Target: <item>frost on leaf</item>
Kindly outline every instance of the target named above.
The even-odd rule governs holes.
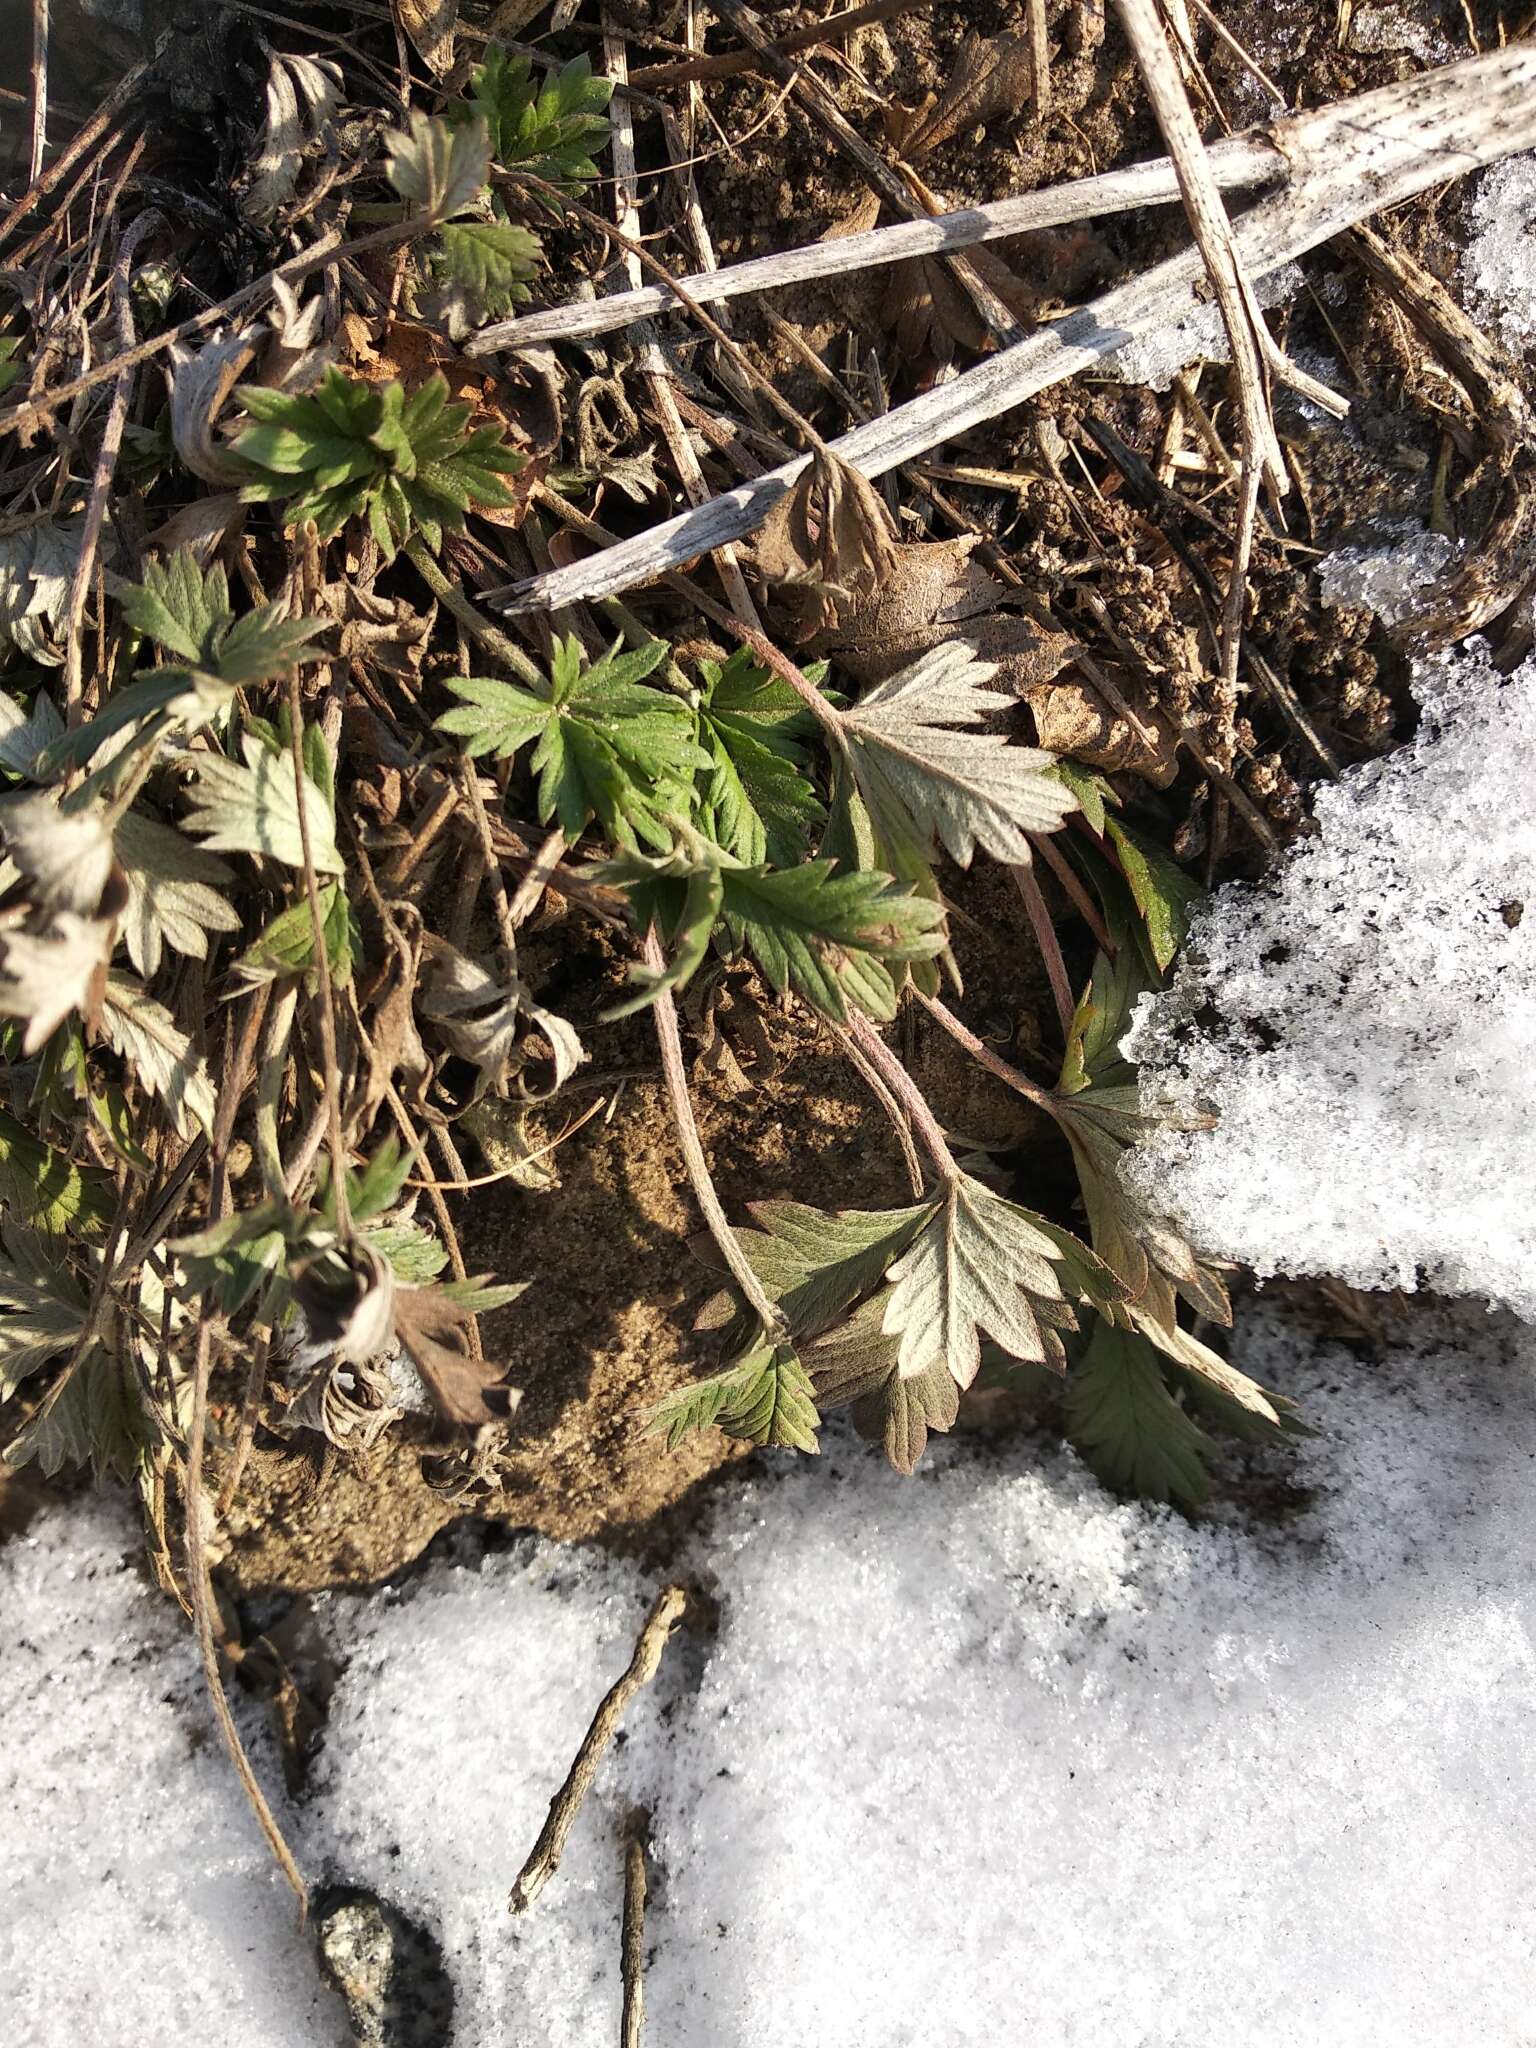
[[[1031,859],[1028,834],[1055,832],[1076,803],[1071,791],[1051,772],[1055,759],[1038,749],[1014,745],[1000,735],[966,730],[1010,706],[1010,699],[984,686],[995,673],[994,665],[977,660],[968,644],[956,640],[936,649],[868,693],[841,717],[853,773],[877,831],[896,847],[908,847],[925,860],[940,843],[957,863],[968,867],[978,846],[1002,861],[1023,865]]]

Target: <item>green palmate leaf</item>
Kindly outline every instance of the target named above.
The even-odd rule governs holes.
[[[443,530],[459,531],[472,506],[506,507],[516,502],[504,479],[524,468],[524,460],[490,424],[471,428],[468,402],[448,403],[447,379],[437,373],[408,397],[400,382],[370,383],[332,367],[312,393],[294,396],[255,386],[242,387],[239,395],[253,423],[239,435],[232,450],[250,477],[241,494],[249,502],[288,501],[288,521],[295,526],[313,518],[323,539],[335,533],[351,518],[362,518],[388,560],[417,531],[434,551],[441,546]]]
[[[504,318],[529,297],[528,283],[539,271],[543,253],[538,239],[525,229],[499,222],[469,221],[444,226],[439,239],[435,272],[462,295],[464,309],[471,320],[482,321]]]
[[[304,863],[297,778],[291,751],[252,731],[242,738],[243,763],[219,754],[198,754],[194,760],[194,807],[186,821],[186,829],[198,835],[209,850],[260,854],[301,870]],[[333,816],[329,799],[307,771],[303,781],[303,799],[313,861],[318,874],[342,874],[343,863],[335,842]]]
[[[520,170],[574,192],[599,175],[591,157],[608,142],[610,130],[605,111],[612,95],[612,80],[593,76],[588,57],[578,57],[535,87],[529,58],[508,55],[499,45],[492,45],[472,75],[473,110],[487,122],[494,159],[505,169]]]
[[[1012,745],[999,735],[949,729],[974,726],[1011,705],[1012,699],[985,687],[996,666],[978,660],[968,643],[955,641],[940,646],[871,691],[841,717],[851,768],[881,838],[926,860],[939,843],[962,867],[970,864],[978,845],[1001,860],[1021,865],[1030,861],[1029,833],[1054,832],[1077,801],[1072,791],[1051,772],[1055,757],[1036,749]]]
[[[491,138],[485,121],[472,116],[454,123],[418,112],[410,115],[407,129],[387,135],[386,174],[395,191],[419,213],[444,221],[477,203],[490,168]]]
[[[739,1229],[733,1234],[768,1295],[782,1311],[792,1332],[805,1336],[822,1330],[881,1280],[894,1259],[905,1249],[931,1212],[927,1203],[890,1211],[825,1211],[796,1202],[770,1201],[751,1205],[756,1229]]]
[[[24,1379],[50,1360],[72,1349],[85,1324],[86,1300],[56,1256],[31,1231],[7,1221],[5,1242],[0,1247],[0,1401],[10,1398]]]
[[[972,1176],[960,1174],[945,1183],[929,1207],[927,1220],[890,1272],[891,1286],[882,1323],[886,1333],[900,1338],[898,1361],[901,1374],[915,1379],[942,1365],[962,1389],[972,1384],[981,1363],[981,1335],[986,1332],[1010,1357],[1063,1369],[1066,1362],[1057,1330],[1077,1327],[1063,1284],[1064,1234],[1044,1225],[1043,1220],[1001,1197]],[[1077,1275],[1086,1275],[1091,1254],[1078,1246]]]
[[[667,1436],[669,1448],[675,1448],[689,1433],[714,1425],[729,1435],[762,1444],[816,1453],[819,1449],[816,1433],[820,1421],[811,1382],[794,1351],[787,1344],[761,1344],[720,1374],[678,1390],[655,1407],[647,1421],[650,1432]]]
[[[215,1092],[203,1056],[194,1052],[186,1034],[177,1026],[169,1011],[148,995],[142,984],[131,976],[114,972],[107,975],[100,1015],[102,1027],[113,1049],[129,1063],[143,1085],[166,1103],[180,1136],[191,1137],[194,1123],[211,1135],[216,1107]]]
[[[106,1225],[112,1210],[111,1181],[97,1169],[81,1169],[61,1153],[40,1141],[9,1115],[0,1110],[0,1215],[52,1235],[95,1235]]]
[[[308,897],[303,895],[272,919],[254,941],[232,964],[235,972],[254,985],[287,976],[302,974],[312,982],[315,963],[314,926]],[[329,966],[334,983],[349,985],[362,948],[361,933],[355,913],[339,882],[326,882],[320,887],[319,898]]]
[[[1100,1322],[1069,1379],[1065,1400],[1068,1436],[1099,1480],[1115,1492],[1195,1506],[1208,1497],[1209,1485],[1204,1460],[1216,1447],[1169,1393],[1157,1353],[1145,1336]]]
[[[715,843],[747,865],[791,866],[803,859],[825,812],[801,767],[815,724],[794,690],[754,665],[743,649],[724,664],[700,662],[702,685],[697,712],[699,741],[712,763],[700,776],[699,825]]]
[[[691,809],[693,777],[710,759],[693,738],[689,708],[679,697],[642,684],[667,651],[659,641],[628,653],[618,644],[596,663],[588,665],[574,636],[555,642],[548,696],[489,678],[453,679],[449,687],[464,701],[438,719],[438,728],[460,738],[471,757],[492,754],[505,759],[536,739],[531,764],[538,779],[538,813],[542,823],[556,820],[571,841],[595,818],[615,844],[635,852],[642,842],[658,850],[671,847],[672,833],[664,821],[668,812],[684,816]]]
[[[891,968],[932,957],[944,948],[942,906],[903,889],[882,873],[834,873],[832,861],[822,858],[786,870],[724,867],[723,921],[735,947],[747,949],[777,992],[799,994],[824,1016],[841,1023],[853,1008],[878,1021],[889,1021],[896,1013],[898,982]]]
[[[1058,758],[1052,771],[1072,793],[1079,809],[1094,831],[1102,836],[1105,831],[1108,806],[1119,808],[1120,800],[1107,778],[1067,758]]]
[[[231,606],[225,572],[217,565],[203,572],[190,549],[178,550],[164,565],[148,563],[142,584],[125,588],[120,599],[126,620],[190,667],[230,685],[250,685],[271,679],[293,664],[323,628],[323,621],[283,618],[279,605],[264,605],[237,619]]]
[[[233,876],[226,864],[189,841],[182,833],[139,811],[129,811],[119,820],[112,836],[116,855],[128,883],[129,897],[121,928],[134,967],[147,978],[158,972],[165,946],[190,958],[207,958],[209,933],[238,931],[241,919],[226,898]]]
[[[126,1482],[133,1480],[145,1451],[159,1434],[144,1410],[130,1364],[99,1343],[91,1345],[79,1362],[56,1383],[27,1424],[4,1449],[4,1459],[14,1467],[35,1461],[45,1476],[52,1477],[66,1465],[90,1463],[98,1480],[113,1476]]]
[[[899,1368],[900,1338],[884,1331],[888,1288],[861,1304],[848,1321],[811,1347],[806,1355],[816,1398],[822,1409],[851,1403],[853,1420],[862,1435],[882,1444],[888,1460],[897,1470],[910,1475],[924,1452],[930,1431],[946,1433],[958,1417],[960,1390],[946,1365],[936,1364],[915,1377],[904,1377]]]
[[[1106,821],[1107,834],[1118,854],[1120,863],[1145,926],[1148,945],[1159,972],[1166,971],[1187,935],[1189,909],[1204,894],[1196,882],[1163,851],[1130,831],[1112,817]]]
[[[172,1242],[169,1248],[180,1264],[183,1278],[182,1292],[192,1301],[208,1296],[225,1315],[231,1315],[278,1277],[284,1267],[289,1247],[302,1233],[302,1221],[285,1201],[272,1200],[222,1219],[201,1231]]]

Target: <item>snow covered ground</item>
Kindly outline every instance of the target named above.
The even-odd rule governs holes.
[[[1424,720],[1411,742],[1315,793],[1317,835],[1292,847],[1259,885],[1223,887],[1200,910],[1167,992],[1144,1001],[1127,1048],[1140,1063],[1144,1098],[1218,1118],[1211,1129],[1170,1129],[1138,1152],[1130,1177],[1205,1253],[1246,1263],[1257,1273],[1336,1275],[1362,1288],[1427,1287],[1499,1301],[1536,1321],[1536,1214],[1530,1201],[1536,1146],[1536,817],[1536,659],[1503,678],[1477,642],[1414,670]],[[1416,585],[1419,542],[1395,559],[1410,592]],[[1388,556],[1376,556],[1365,577],[1379,603]]]
[[[457,1986],[456,2048],[585,2048],[616,2039],[620,1821],[633,1802],[654,1816],[647,2039],[661,2048],[888,2048],[1029,2042],[1123,2048],[1531,2043],[1536,1926],[1529,1811],[1535,1748],[1536,1336],[1472,1308],[1417,1318],[1387,1363],[1368,1363],[1258,1312],[1240,1332],[1241,1362],[1297,1398],[1321,1431],[1280,1466],[1309,1496],[1289,1515],[1187,1522],[1105,1497],[1070,1456],[1018,1442],[1000,1460],[955,1441],[909,1482],[852,1443],[727,1489],[681,1565],[719,1599],[718,1634],[675,1641],[583,1813],[560,1874],[524,1920],[509,1920],[504,1898],[595,1702],[624,1662],[653,1584],[629,1564],[535,1543],[421,1572],[401,1592],[331,1600],[324,1625],[347,1659],[310,1800],[287,1817],[310,1873],[369,1885],[439,1935]],[[122,1562],[136,1529],[107,1501],[48,1518],[0,1552],[0,2018],[26,2047],[329,2048],[344,2036],[211,1733],[185,1628]]]

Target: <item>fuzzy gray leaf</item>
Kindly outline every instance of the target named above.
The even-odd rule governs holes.
[[[389,133],[386,173],[396,192],[422,213],[438,221],[447,220],[474,204],[487,179],[491,157],[490,136],[484,119],[479,116],[453,127],[444,119],[415,112],[410,115],[408,130]]]
[[[225,863],[188,841],[180,831],[137,812],[129,812],[120,820],[113,841],[127,880],[130,900],[121,927],[129,955],[140,974],[150,978],[159,970],[164,944],[187,957],[207,958],[209,933],[238,931],[241,919],[225,897],[234,877]]]
[[[134,1069],[145,1087],[165,1102],[182,1137],[191,1137],[194,1122],[211,1134],[216,1108],[215,1092],[203,1056],[194,1052],[187,1035],[179,1029],[169,1011],[147,994],[142,985],[129,975],[114,972],[106,978],[101,1023],[111,1045]]]
[[[881,833],[896,847],[909,847],[925,859],[939,842],[960,865],[969,866],[978,845],[1000,860],[1023,865],[1031,859],[1027,833],[1054,832],[1077,803],[1071,791],[1049,772],[1055,758],[1038,749],[1012,745],[1001,735],[949,729],[975,726],[1013,700],[984,686],[995,673],[995,665],[978,660],[968,643],[954,640],[931,651],[872,690],[841,717],[858,785]]]
[[[187,829],[200,835],[207,849],[265,855],[300,870],[304,866],[294,765],[290,752],[274,752],[256,736],[247,734],[242,743],[244,763],[216,754],[199,754],[195,760],[195,806],[187,821]],[[304,803],[315,869],[320,874],[341,874],[344,866],[335,842],[333,816],[326,796],[306,772],[304,780]]]
[[[29,713],[7,692],[0,692],[0,766],[18,775],[30,778],[34,775],[38,755],[64,733],[63,721],[46,691],[38,689]]]
[[[1042,1364],[1055,1353],[1040,1325],[1061,1326],[1064,1295],[1058,1268],[1063,1249],[1031,1214],[999,1196],[971,1176],[962,1174],[941,1191],[921,1232],[889,1271],[893,1284],[882,1321],[885,1333],[900,1336],[899,1371],[914,1379],[942,1364],[962,1389],[970,1385],[980,1367],[980,1334],[987,1333],[1012,1357]]]

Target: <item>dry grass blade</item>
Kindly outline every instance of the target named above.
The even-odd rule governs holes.
[[[1536,145],[1536,50],[1518,46],[1474,58],[1277,124],[1273,136],[1293,168],[1290,184],[1243,215],[1233,229],[1247,272],[1260,276],[1377,212],[1431,186]],[[1054,325],[829,444],[842,461],[877,477],[1102,359],[1130,339],[1187,317],[1196,309],[1205,262],[1193,249],[1112,290]],[[810,459],[797,459],[599,555],[507,588],[499,597],[508,610],[547,609],[620,592],[752,531],[795,483]]]
[[[654,1679],[671,1632],[688,1607],[689,1593],[681,1584],[670,1584],[657,1596],[638,1638],[629,1666],[602,1700],[581,1743],[566,1778],[551,1803],[544,1826],[510,1893],[509,1910],[519,1914],[531,1906],[557,1871],[569,1834],[602,1760],[632,1699]]]
[[[1116,0],[1118,11],[1179,178],[1180,189],[1195,240],[1205,262],[1230,345],[1238,395],[1244,460],[1258,466],[1268,491],[1277,502],[1290,485],[1270,410],[1263,345],[1259,339],[1262,317],[1207,161],[1203,141],[1153,0]]]
[[[530,347],[609,331],[678,307],[684,297],[708,303],[925,256],[938,255],[1015,235],[1176,200],[1181,195],[1172,160],[1160,159],[985,205],[905,221],[748,260],[725,269],[704,271],[679,279],[677,286],[653,285],[523,316],[483,328],[464,344],[471,355]],[[1212,174],[1221,190],[1244,190],[1279,182],[1286,174],[1286,158],[1266,136],[1257,133],[1218,143],[1207,153]]]

